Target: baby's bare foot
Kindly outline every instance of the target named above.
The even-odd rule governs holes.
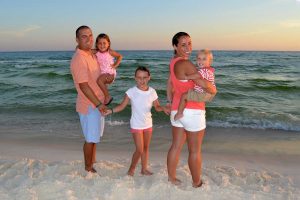
[[[183,117],[183,113],[176,113],[174,117],[174,121],[176,121]]]

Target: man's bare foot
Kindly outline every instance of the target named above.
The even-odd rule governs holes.
[[[147,170],[142,170],[141,173],[143,175],[149,176],[153,175],[153,172],[150,171],[146,169]]]
[[[179,185],[183,182],[182,181],[176,178],[174,179],[169,178],[168,181],[175,185]]]
[[[193,182],[193,187],[196,188],[198,188],[202,186],[203,185],[203,181],[201,179],[200,182],[196,184],[194,183]]]
[[[97,173],[97,171],[92,167],[85,167],[85,170],[88,172]]]
[[[184,116],[183,113],[179,113],[177,112],[174,117],[174,121],[178,120]]]

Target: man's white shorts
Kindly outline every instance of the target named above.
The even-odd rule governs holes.
[[[88,109],[88,114],[84,115],[84,114],[79,113],[80,121],[84,137],[85,137],[85,141],[88,143],[99,143],[100,141],[100,137],[102,137],[104,129],[104,125],[105,123],[104,118],[96,107],[94,110],[90,105]]]
[[[182,127],[187,131],[193,132],[197,132],[202,130],[206,128],[206,123],[205,110],[193,109],[184,109],[183,115],[185,115],[183,117],[178,120],[174,121],[174,117],[177,112],[178,111],[171,111],[170,119],[172,126],[177,127]]]

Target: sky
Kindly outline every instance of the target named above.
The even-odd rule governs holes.
[[[99,33],[105,33],[110,36],[113,50],[172,50],[171,40],[174,34],[180,31],[187,32],[191,36],[194,50],[206,48],[214,50],[255,50],[286,51],[300,51],[300,0],[106,0],[0,0],[0,51],[39,51],[74,50],[76,45],[75,30],[81,25],[88,25],[92,30],[95,38]]]

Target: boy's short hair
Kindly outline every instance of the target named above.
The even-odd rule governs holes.
[[[135,70],[135,77],[137,73],[137,71],[143,71],[147,72],[150,77],[150,72],[148,68],[143,66],[140,66],[136,68],[138,69]]]
[[[202,49],[198,51],[197,55],[202,54],[206,55],[209,59],[210,60],[210,64],[212,64],[213,60],[213,55],[211,50],[207,49]]]

